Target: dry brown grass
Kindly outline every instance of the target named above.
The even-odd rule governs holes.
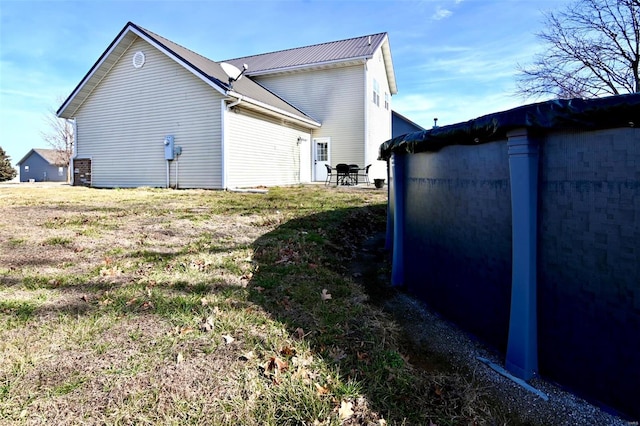
[[[422,424],[432,420],[447,424],[484,423],[480,391],[459,375],[419,372],[404,360],[397,343],[398,328],[381,310],[367,303],[367,293],[350,279],[347,266],[359,241],[384,223],[385,192],[372,189],[274,188],[266,195],[191,190],[179,191],[150,189],[102,190],[61,186],[39,188],[22,185],[0,189],[0,420],[3,424],[261,424],[386,424]]]

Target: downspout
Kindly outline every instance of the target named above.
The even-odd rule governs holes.
[[[538,371],[537,343],[537,224],[538,172],[539,154],[537,142],[529,137],[527,129],[522,128],[507,133],[510,176],[512,215],[512,283],[509,328],[505,368],[517,377],[527,381]]]
[[[74,138],[73,142],[72,155],[69,162],[68,169],[68,179],[71,186],[74,186],[75,180],[75,173],[73,172],[74,168],[74,160],[77,155],[77,142],[78,138],[77,133],[77,124],[76,119],[65,119],[72,124],[73,132],[73,138]]]
[[[231,103],[226,106],[227,110],[227,111],[231,111],[233,107],[237,106],[238,105],[242,102],[244,96],[240,95],[239,96],[236,101],[235,101]]]
[[[171,161],[167,159],[166,162],[166,187],[167,189],[170,188],[170,165],[169,161]]]
[[[179,169],[179,162],[178,155],[176,155],[175,169],[175,189],[179,189],[178,179],[179,177],[178,171]]]
[[[228,177],[227,173],[228,169],[228,160],[227,145],[226,143],[228,123],[227,114],[232,108],[240,104],[243,100],[243,96],[239,95],[237,99],[235,98],[226,98],[221,100],[222,128],[221,133],[222,133],[221,137],[222,141],[221,145],[222,165],[221,177],[222,179],[222,189],[228,190]],[[226,102],[235,99],[235,101],[227,105]]]
[[[368,60],[365,60],[363,70],[364,68],[364,100],[363,98],[365,108],[364,109],[364,153],[364,166],[366,167],[368,160],[367,154],[368,154],[369,129],[368,127],[370,106],[367,97],[369,92],[368,89]]]

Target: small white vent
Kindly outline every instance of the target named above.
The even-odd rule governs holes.
[[[133,67],[137,69],[142,67],[144,65],[145,61],[145,56],[143,52],[142,51],[138,51],[134,53],[132,61],[133,65]]]

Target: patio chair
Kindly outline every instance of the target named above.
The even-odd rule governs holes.
[[[351,183],[357,185],[358,183],[358,174],[360,169],[358,165],[356,164],[349,164],[349,175]]]
[[[349,165],[344,163],[339,163],[341,164],[337,164],[335,169],[337,174],[336,185],[351,185],[352,181],[350,175],[350,169]]]
[[[369,168],[371,167],[371,163],[364,168],[363,169],[359,169],[358,176],[359,177],[361,177],[363,182],[366,182],[367,186],[368,184],[369,186],[370,182],[368,175]]]
[[[327,177],[325,181],[325,185],[326,185],[330,184],[332,176],[332,172],[333,170],[330,165],[326,164],[325,165],[325,166],[327,170]]]

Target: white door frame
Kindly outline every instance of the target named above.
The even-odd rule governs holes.
[[[331,137],[319,137],[317,138],[313,138],[313,177],[314,181],[322,181],[326,180],[327,174],[324,164],[331,166]],[[326,144],[326,159],[318,158],[322,156],[318,149],[318,144]]]

